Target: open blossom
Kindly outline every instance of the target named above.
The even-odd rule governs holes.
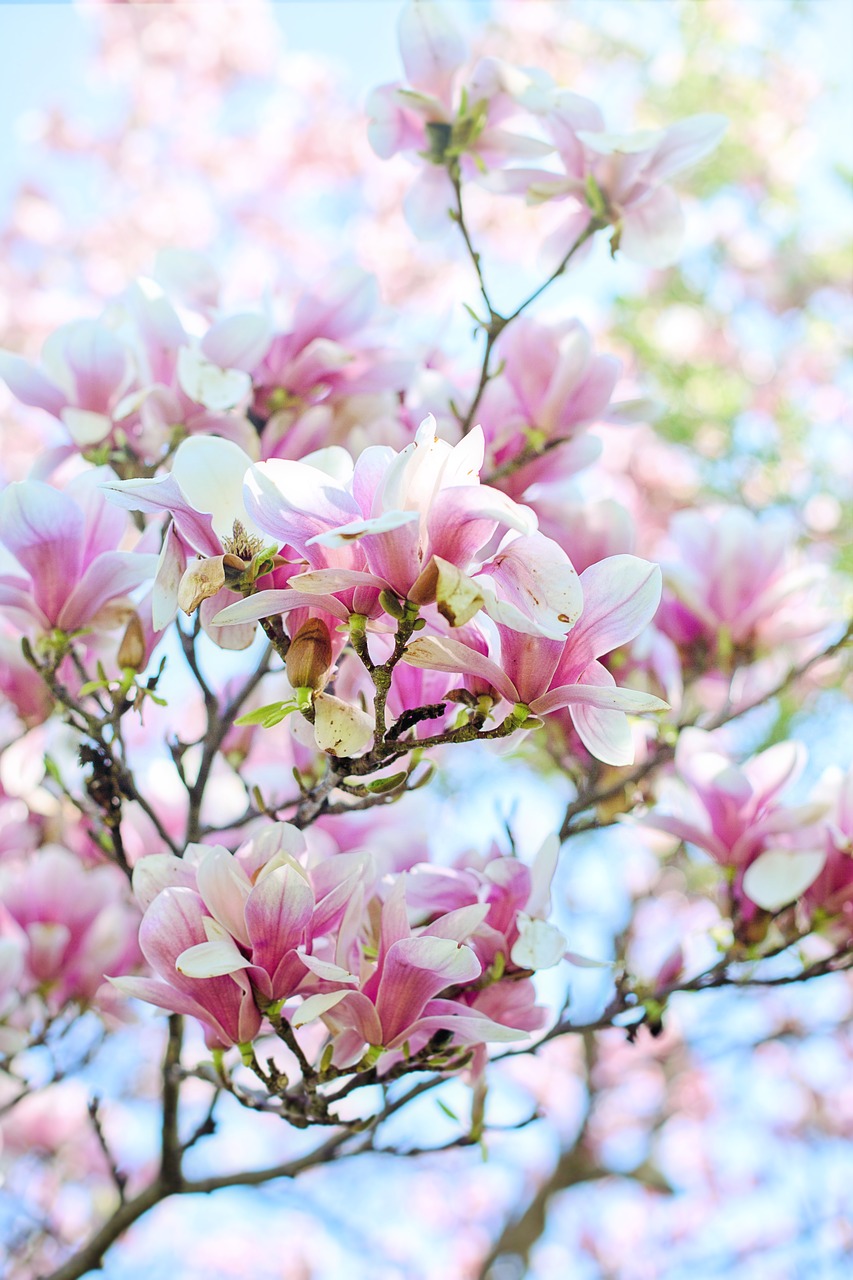
[[[500,373],[489,381],[481,401],[480,413],[487,445],[488,471],[499,471],[507,464],[530,455],[528,462],[501,484],[516,497],[540,478],[540,470],[553,470],[560,463],[551,456],[545,460],[535,456],[578,437],[583,428],[605,417],[621,364],[615,357],[593,354],[591,337],[579,321],[569,321],[559,326],[546,326],[524,315],[506,329],[496,344],[496,357],[500,363]],[[584,462],[592,461],[600,450],[600,443],[589,436],[585,441]]]
[[[454,192],[447,165],[458,165],[462,178],[476,180],[489,169],[500,168],[519,159],[545,156],[554,148],[540,138],[502,127],[519,114],[519,102],[505,91],[493,59],[479,62],[466,82],[460,84],[460,73],[467,57],[467,47],[445,9],[430,0],[409,0],[401,13],[399,27],[400,50],[409,83],[384,85],[374,90],[368,99],[369,139],[378,156],[386,159],[401,151],[424,166],[405,200],[404,211],[415,234],[425,237],[440,235],[452,225],[447,213],[454,205]]]
[[[482,606],[491,617],[532,633],[564,635],[580,611],[577,575],[564,551],[536,534],[536,515],[499,491],[478,482],[484,449],[482,432],[477,428],[454,447],[436,437],[434,420],[430,416],[420,425],[414,442],[398,453],[380,446],[364,450],[353,467],[342,450],[332,451],[341,459],[338,485],[310,462],[275,460],[254,466],[246,476],[245,501],[253,520],[271,537],[304,557],[308,571],[291,578],[290,586],[300,593],[313,594],[328,608],[330,595],[354,611],[374,612],[379,593],[388,590],[418,606],[434,603],[451,626],[464,625]],[[286,591],[259,592],[218,617],[218,624],[254,620],[290,606]]]
[[[652,695],[620,687],[598,659],[634,638],[652,619],[660,598],[660,570],[656,566],[632,556],[616,556],[589,567],[579,578],[583,603],[580,619],[565,638],[525,635],[512,627],[498,624],[499,652],[494,658],[456,639],[426,636],[410,642],[403,659],[413,665],[477,677],[493,690],[495,696],[523,706],[540,717],[567,706],[579,736],[589,751],[602,762],[619,765],[632,762],[634,749],[626,714],[668,709],[666,703]]]
[[[0,575],[0,610],[19,629],[44,633],[54,628],[69,633],[80,630],[107,631],[127,622],[133,608],[129,594],[154,575],[158,557],[142,549],[135,551],[117,550],[127,534],[128,517],[105,502],[99,485],[113,477],[107,468],[80,474],[61,491],[39,481],[21,481],[9,486],[0,500],[0,540],[14,557],[21,571]]]
[[[678,257],[684,234],[684,218],[677,196],[668,184],[669,179],[697,162],[717,147],[728,124],[724,117],[709,113],[692,116],[662,130],[644,130],[633,134],[607,133],[600,108],[594,103],[568,90],[556,89],[543,96],[542,117],[566,172],[560,175],[534,170],[517,171],[498,176],[506,189],[525,190],[533,202],[568,199],[572,209],[564,225],[551,238],[548,249],[559,262],[593,225],[614,227],[612,246],[633,260],[651,267],[666,267]]]
[[[663,558],[666,588],[657,625],[680,647],[689,650],[699,644],[725,664],[729,662],[733,653],[749,657],[788,641],[816,634],[828,623],[827,613],[816,598],[816,588],[826,576],[821,566],[799,564],[794,555],[790,531],[781,522],[763,521],[743,508],[720,508],[676,513],[670,524],[668,552]]]
[[[789,807],[780,801],[780,794],[797,778],[805,765],[805,751],[799,743],[782,742],[738,765],[719,749],[713,736],[699,729],[683,729],[676,750],[675,769],[685,788],[668,797],[675,812],[654,811],[639,820],[643,825],[666,831],[704,850],[737,878],[737,891],[763,910],[776,910],[799,898],[820,873],[826,860],[826,850],[818,845],[812,826],[826,808],[821,802]],[[805,840],[791,839],[804,830]]]
[[[71,1000],[86,1004],[92,1001],[107,976],[137,965],[140,956],[135,937],[138,915],[132,903],[127,901],[126,882],[120,871],[109,864],[86,869],[77,856],[58,846],[46,846],[34,853],[23,867],[8,863],[0,872],[0,938],[16,946],[20,955],[18,990],[24,994],[37,990],[54,1013]]]

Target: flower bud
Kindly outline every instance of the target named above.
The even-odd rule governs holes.
[[[288,680],[294,689],[305,688],[321,690],[325,687],[332,663],[332,650],[330,634],[325,622],[318,618],[309,618],[298,630],[292,639],[286,657],[286,669]]]
[[[130,669],[137,672],[145,665],[146,651],[145,637],[141,621],[138,614],[134,612],[130,617],[118,650],[117,659],[118,666],[123,670]]]

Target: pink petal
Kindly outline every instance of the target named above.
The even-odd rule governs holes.
[[[669,265],[676,260],[681,249],[685,224],[684,217],[678,198],[669,187],[660,187],[645,199],[625,210],[619,247],[626,257],[645,266],[661,268]]]
[[[188,502],[173,475],[160,479],[145,479],[130,481],[114,481],[103,485],[107,498],[124,509],[151,512],[168,512],[172,514],[177,528],[195,550],[206,556],[217,556],[222,554],[221,541],[214,532],[212,519],[209,513],[200,513]]]
[[[431,503],[427,523],[429,537],[427,554],[435,554],[464,570],[471,566],[478,553],[491,539],[497,528],[514,529],[525,535],[533,534],[537,528],[537,520],[534,512],[529,508],[516,503],[504,493],[485,485],[456,485],[439,491]]]
[[[473,981],[480,975],[482,967],[474,952],[452,940],[421,936],[401,940],[392,945],[386,958],[376,1004],[383,1031],[383,1041],[387,1044],[412,1024],[430,999],[449,986]]]
[[[492,601],[487,600],[486,611],[496,622],[531,635],[542,635],[556,639],[561,639],[576,622],[583,608],[583,594],[578,576],[567,555],[555,542],[538,532],[515,540],[494,556],[485,569],[475,580],[478,586],[489,582],[496,594]]]
[[[663,138],[654,151],[650,160],[643,170],[643,180],[655,184],[665,181],[674,174],[694,164],[718,146],[728,126],[727,118],[717,114],[707,113],[688,117],[667,128]]]
[[[661,590],[661,573],[658,566],[630,555],[612,556],[590,566],[580,576],[584,605],[581,618],[569,636],[558,671],[558,679],[567,682],[578,677],[590,662],[635,638],[652,619],[658,606]]]
[[[0,539],[32,577],[35,601],[52,623],[56,621],[67,597],[80,576],[85,536],[84,516],[73,499],[64,493],[40,482],[26,481],[10,484],[0,500]]]
[[[245,478],[244,493],[247,510],[262,529],[280,540],[281,544],[289,543],[303,556],[309,538],[346,524],[361,515],[354,499],[347,491],[336,486],[327,474],[316,467],[290,460],[275,459],[252,466]]]
[[[57,625],[68,631],[90,624],[95,620],[99,611],[111,600],[123,596],[154,576],[158,561],[158,556],[118,551],[110,551],[99,556],[89,566],[80,581],[68,597],[57,619]]]
[[[304,876],[292,866],[285,865],[262,877],[251,890],[245,908],[245,919],[252,951],[252,961],[272,975],[285,953],[294,949],[302,943],[314,909],[314,894]]]
[[[411,666],[457,674],[469,674],[481,677],[510,702],[518,701],[518,694],[513,684],[497,664],[483,654],[456,640],[442,637],[422,637],[410,642],[405,651],[403,660]]]
[[[409,83],[444,100],[448,99],[454,74],[467,57],[466,44],[445,10],[433,3],[420,3],[411,0],[404,7],[400,15],[398,30],[400,51]]]
[[[8,351],[0,351],[0,374],[17,400],[26,405],[42,408],[58,418],[62,410],[68,403],[68,394],[28,360]]]
[[[223,627],[238,623],[254,622],[266,617],[282,615],[295,609],[321,609],[344,621],[348,621],[350,615],[345,606],[333,596],[311,594],[287,589],[273,589],[258,592],[223,609],[212,618],[214,625]]]
[[[264,358],[272,340],[271,326],[267,317],[259,313],[244,313],[226,317],[213,324],[201,341],[201,351],[208,360],[223,369],[238,369],[251,373]]]

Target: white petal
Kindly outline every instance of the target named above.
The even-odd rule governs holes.
[[[511,962],[521,968],[535,970],[553,967],[562,958],[566,948],[566,939],[560,930],[542,919],[532,919],[521,912],[518,917],[519,936],[512,948],[510,955]]]
[[[369,744],[373,736],[375,726],[373,717],[360,709],[350,705],[331,695],[317,694],[314,699],[315,720],[314,725],[314,736],[318,747],[336,756],[351,756],[360,754]]]
[[[825,850],[793,851],[781,849],[770,849],[763,852],[746,870],[743,880],[743,891],[750,900],[764,910],[774,912],[795,901],[814,881],[822,871],[826,857]]]
[[[208,361],[198,352],[188,347],[181,347],[178,356],[178,379],[180,387],[191,400],[213,411],[223,411],[234,407],[251,392],[252,382],[249,374],[237,369],[222,369]]]

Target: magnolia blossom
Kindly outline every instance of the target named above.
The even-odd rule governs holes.
[[[18,990],[24,993],[37,991],[53,1013],[72,1000],[85,1004],[94,1000],[107,974],[114,974],[138,963],[139,953],[136,941],[137,911],[127,900],[126,881],[116,867],[106,865],[85,869],[76,855],[58,846],[45,846],[32,855],[24,867],[9,865],[0,870],[0,944],[15,949]]]
[[[579,621],[563,640],[542,635],[531,638],[508,626],[498,624],[500,661],[451,637],[418,637],[407,646],[403,660],[417,666],[465,674],[483,680],[498,696],[541,716],[568,706],[579,737],[590,752],[603,762],[617,765],[631,763],[634,749],[626,714],[669,709],[667,704],[653,695],[616,686],[614,678],[597,659],[633,639],[652,619],[660,597],[660,569],[633,556],[616,556],[589,567],[579,578],[584,608]]]
[[[368,137],[377,155],[386,159],[401,151],[420,163],[427,162],[403,203],[408,222],[418,236],[438,236],[451,227],[448,211],[454,206],[454,192],[447,165],[458,164],[464,178],[478,180],[488,169],[499,168],[521,158],[538,158],[553,151],[550,142],[504,128],[503,124],[519,114],[519,102],[504,90],[492,59],[478,63],[466,84],[459,85],[459,74],[467,57],[467,47],[446,11],[439,4],[409,0],[402,10],[399,25],[400,50],[409,85],[389,84],[373,90],[366,104],[370,118]]]
[[[756,648],[769,648],[782,642],[815,634],[825,626],[829,617],[814,596],[826,574],[820,565],[798,563],[792,548],[791,531],[780,521],[763,521],[743,508],[718,508],[705,511],[682,511],[673,516],[663,562],[667,587],[657,625],[681,647],[689,650],[701,643],[727,663],[734,650],[752,656]]]
[[[114,474],[105,468],[84,473],[59,490],[38,481],[23,481],[10,485],[0,499],[0,539],[23,571],[0,575],[0,611],[20,629],[45,633],[55,628],[66,633],[109,630],[126,622],[133,609],[129,594],[154,575],[158,557],[145,551],[146,540],[139,542],[137,551],[117,550],[127,533],[128,518],[105,502],[99,486],[112,480]]]
[[[569,321],[559,326],[545,326],[523,315],[507,328],[496,343],[496,357],[500,363],[500,373],[488,382],[479,407],[487,444],[489,469],[497,471],[519,459],[528,459],[520,469],[515,467],[501,485],[514,495],[520,495],[531,484],[545,477],[540,472],[566,472],[565,462],[570,460],[571,471],[594,460],[600,450],[600,442],[591,437],[578,438],[583,428],[605,417],[621,364],[615,357],[594,354],[589,333],[578,321]],[[561,458],[553,457],[554,446],[560,447]],[[572,440],[566,460],[562,455]],[[536,458],[547,449],[547,458]]]
[[[802,772],[806,757],[802,744],[782,742],[737,766],[728,755],[720,751],[713,736],[699,729],[683,729],[676,749],[675,768],[686,789],[670,795],[670,804],[680,803],[681,812],[654,811],[638,821],[644,825],[665,831],[701,848],[739,877],[738,887],[754,905],[772,912],[800,897],[821,872],[827,852],[807,836],[804,848],[790,842],[791,834],[810,827],[826,808],[821,802],[789,807],[779,802],[780,795]]]
[[[254,521],[268,534],[302,555],[310,568],[289,581],[297,592],[320,596],[326,609],[331,595],[345,602],[353,612],[375,613],[379,593],[388,590],[417,605],[434,603],[451,626],[463,625],[483,607],[493,617],[531,633],[564,635],[579,613],[580,595],[576,574],[564,551],[536,534],[536,515],[478,480],[484,452],[483,433],[477,428],[454,447],[436,437],[434,419],[429,417],[420,425],[414,442],[399,453],[379,446],[365,450],[353,467],[342,450],[334,451],[347,485],[330,483],[328,474],[309,463],[275,460],[254,466],[246,477],[246,505]],[[266,590],[228,609],[215,620],[220,624],[260,618],[293,606],[286,592]]]
[[[598,224],[614,226],[612,246],[633,260],[650,267],[666,267],[678,257],[684,233],[684,217],[676,195],[667,184],[669,179],[699,161],[717,147],[728,124],[723,116],[708,113],[689,117],[663,130],[645,130],[632,134],[607,133],[600,108],[594,103],[568,90],[555,89],[539,107],[566,173],[558,175],[536,170],[519,171],[497,176],[504,189],[526,190],[531,202],[568,198],[572,204],[571,216],[551,239],[547,249],[558,261],[574,247],[597,218]]]

